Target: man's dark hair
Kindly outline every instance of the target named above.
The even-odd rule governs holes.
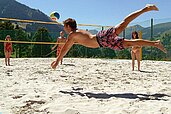
[[[68,25],[73,29],[71,30],[76,30],[77,28],[77,24],[75,20],[71,18],[69,18],[64,21],[63,22],[64,25]]]

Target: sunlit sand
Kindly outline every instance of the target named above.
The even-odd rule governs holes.
[[[135,71],[132,71],[131,66],[131,60],[100,59],[70,58],[64,58],[63,65],[59,65],[56,70],[51,69],[50,66],[51,62],[55,60],[55,58],[29,58],[11,59],[11,66],[4,66],[4,59],[1,58],[0,69],[0,111],[3,114],[30,114],[28,113],[44,114],[112,114],[171,114],[171,62],[159,61],[151,61],[143,60],[141,63],[141,72],[136,71],[137,67],[135,67]]]

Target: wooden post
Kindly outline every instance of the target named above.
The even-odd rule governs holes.
[[[101,30],[105,30],[104,29],[103,25]]]
[[[142,48],[141,46],[140,53],[140,61],[142,61]],[[142,39],[142,31],[139,31],[139,39]]]

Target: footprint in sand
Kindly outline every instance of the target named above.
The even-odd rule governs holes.
[[[77,110],[73,109],[67,109],[64,114],[80,114]]]

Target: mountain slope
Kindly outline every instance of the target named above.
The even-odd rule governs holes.
[[[126,30],[126,38],[131,38],[131,33],[135,30],[132,28],[136,28],[136,31],[142,31],[142,35],[143,39],[150,39],[151,37],[151,27],[148,27],[144,28],[139,25],[134,25],[137,27],[131,26],[133,27],[128,27]],[[168,23],[163,23],[157,24],[153,26],[153,36],[157,36],[164,33],[165,32],[171,30],[171,22],[166,22]]]
[[[33,9],[25,5],[20,3],[15,0],[0,0],[0,17],[3,18],[14,18],[28,20],[34,20],[45,21],[49,21],[50,23],[51,19],[49,17],[39,10],[35,9]],[[35,24],[31,24],[33,25],[29,25],[29,30],[31,31],[35,31],[40,27],[45,27],[52,32],[57,32],[61,30],[62,30],[63,27],[60,25],[51,25],[39,24],[35,26]],[[26,29],[28,32],[27,28]],[[30,29],[31,28],[33,29]]]
[[[14,0],[0,0],[0,17],[15,18],[21,19],[36,20],[47,21],[51,21],[49,17],[42,12],[38,10],[30,8],[29,7]]]

